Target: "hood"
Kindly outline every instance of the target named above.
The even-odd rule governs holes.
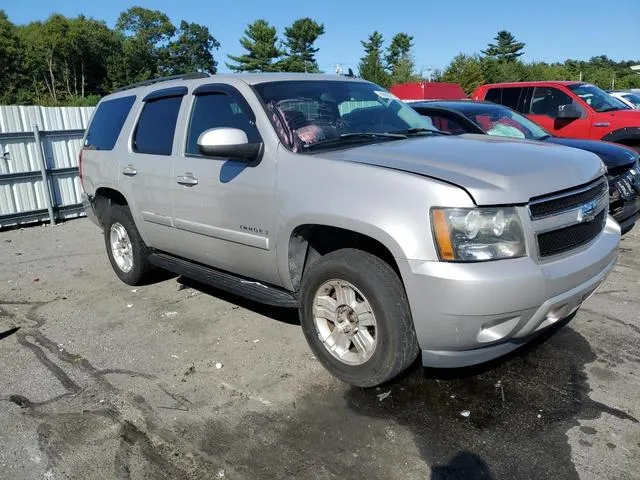
[[[595,153],[599,156],[608,169],[613,169],[623,167],[631,166],[638,160],[638,154],[632,149],[614,143],[601,141],[553,137],[549,137],[546,142],[577,148]]]
[[[603,165],[597,156],[588,152],[562,146],[537,142],[472,134],[456,136],[433,136],[391,141],[341,150],[318,153],[323,158],[364,164],[399,170],[435,178],[464,188],[478,205],[519,204],[527,203],[530,198],[555,192],[586,183],[605,173]]]

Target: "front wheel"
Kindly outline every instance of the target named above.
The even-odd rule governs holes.
[[[354,386],[365,387],[376,386],[393,378],[406,369],[415,359],[418,353],[418,346],[408,303],[403,286],[396,272],[383,260],[366,252],[354,249],[342,249],[330,253],[320,258],[305,271],[300,292],[300,317],[305,336],[311,348],[325,368],[336,377]]]

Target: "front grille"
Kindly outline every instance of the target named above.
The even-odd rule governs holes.
[[[540,257],[545,257],[562,253],[586,244],[595,238],[603,230],[606,217],[606,209],[604,209],[590,222],[581,223],[549,232],[542,233],[537,236]]]
[[[596,200],[601,197],[604,192],[608,192],[608,183],[603,177],[592,184],[574,191],[569,191],[565,193],[552,196],[548,199],[543,198],[539,199],[533,199],[529,207],[530,213],[533,220],[541,218],[574,208],[591,201]]]

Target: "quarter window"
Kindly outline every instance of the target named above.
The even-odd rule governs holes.
[[[113,149],[122,129],[124,123],[135,101],[136,96],[128,96],[102,102],[98,107],[92,120],[85,139],[85,147],[91,148],[97,150],[111,150]]]
[[[208,129],[225,127],[230,128],[236,128],[245,131],[249,143],[255,143],[261,141],[255,122],[251,120],[240,104],[230,95],[221,92],[200,95],[196,95],[188,134],[186,153],[194,155],[200,154],[197,144],[197,140],[202,133]]]
[[[165,97],[145,102],[143,109],[141,114],[134,134],[133,145],[133,151],[140,153],[159,155],[171,155],[177,119],[182,100],[182,96],[177,96],[173,97]]]

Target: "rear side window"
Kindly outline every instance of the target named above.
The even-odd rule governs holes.
[[[497,88],[491,88],[493,89],[489,89],[485,97],[485,100],[491,102],[499,104],[501,103],[501,89]]]
[[[182,96],[176,96],[172,97],[165,97],[145,102],[144,106],[134,133],[133,144],[133,151],[140,153],[159,155],[171,155],[176,124],[179,111],[182,100]]]
[[[520,95],[522,92],[522,88],[504,88],[502,91],[502,95],[501,104],[510,108],[514,110],[518,110],[519,101]]]
[[[124,123],[135,101],[136,96],[127,96],[105,101],[98,106],[88,130],[85,141],[85,147],[91,148],[97,150],[111,150],[113,149],[122,129]]]

